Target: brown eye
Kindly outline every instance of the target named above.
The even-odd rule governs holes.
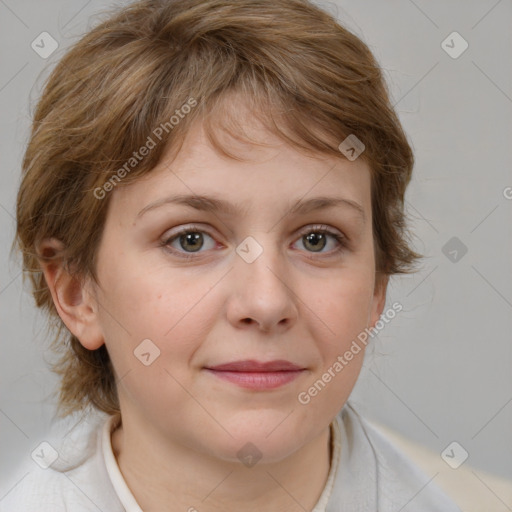
[[[306,251],[306,252],[329,256],[334,254],[346,248],[347,246],[346,239],[343,235],[336,231],[331,230],[324,226],[313,226],[304,231],[300,239]],[[331,250],[323,251],[327,246],[331,246]]]
[[[195,253],[201,254],[205,252],[205,250],[215,248],[216,244],[214,239],[207,233],[201,229],[191,226],[182,230],[165,239],[161,244],[161,245],[174,254],[180,257],[189,258],[196,257]],[[210,239],[209,248],[208,245],[208,239]],[[202,251],[203,247],[206,249]]]
[[[180,247],[187,251],[187,250],[191,250],[192,252],[196,252],[201,249],[204,244],[203,235],[199,232],[188,232],[188,233],[180,235],[178,239]]]
[[[325,233],[315,232],[309,234],[302,237],[305,247],[312,250],[314,252],[319,252],[325,247],[327,242]]]

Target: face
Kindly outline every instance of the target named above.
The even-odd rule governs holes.
[[[116,373],[123,422],[132,421],[177,444],[223,459],[237,461],[237,452],[248,441],[256,445],[268,462],[281,460],[323,432],[347,400],[361,369],[364,347],[337,372],[332,369],[364,329],[374,324],[382,311],[385,292],[376,290],[369,169],[361,158],[351,162],[343,158],[315,157],[296,151],[255,124],[248,128],[252,136],[273,146],[263,148],[230,140],[230,149],[237,151],[248,161],[242,162],[220,156],[209,144],[200,124],[190,131],[184,146],[175,159],[166,156],[152,172],[132,184],[114,189],[97,260],[99,286],[94,286],[98,346],[105,342]],[[260,362],[286,361],[297,370],[285,372],[283,365],[256,372],[254,367],[214,368],[229,363],[248,360]],[[307,392],[319,379],[325,384],[314,394]],[[208,199],[181,199],[177,197],[200,196]],[[321,378],[331,368],[330,379]],[[326,197],[330,203],[315,200]]]

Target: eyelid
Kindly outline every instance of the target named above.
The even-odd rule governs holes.
[[[341,237],[347,238],[344,233],[337,229],[325,224],[312,224],[307,225],[299,231],[299,234],[307,233],[315,231],[316,233],[317,231],[324,232],[330,234],[336,234]]]
[[[351,239],[343,232],[337,229],[325,224],[308,224],[299,230],[298,235],[301,236],[306,233],[321,231],[325,232],[329,234],[335,234],[339,236],[348,241]],[[194,231],[203,232],[207,234],[213,238],[213,235],[209,233],[209,229],[197,224],[186,224],[173,234],[164,237],[166,241],[176,237],[184,233],[190,232]]]

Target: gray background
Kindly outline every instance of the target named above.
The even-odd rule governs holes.
[[[369,0],[339,0],[335,2],[318,2],[369,45],[384,69],[398,112],[416,154],[415,176],[407,194],[407,207],[416,248],[426,256],[417,275],[392,279],[387,303],[401,302],[405,308],[375,339],[351,399],[363,414],[440,453],[454,439],[468,451],[473,468],[512,479],[512,301],[511,240],[512,188],[512,151],[512,4],[510,0],[455,1]],[[0,180],[1,266],[0,270],[1,332],[2,341],[0,407],[0,498],[21,477],[13,461],[30,457],[30,453],[48,434],[56,407],[51,395],[57,381],[46,367],[45,318],[34,308],[28,285],[23,286],[20,260],[8,254],[14,234],[15,197],[20,175],[20,167],[31,116],[43,79],[69,45],[94,23],[92,16],[113,3],[104,1],[54,0],[41,2],[22,0],[0,0],[0,110]],[[59,42],[59,48],[46,60],[32,51],[31,42],[45,30]],[[454,59],[443,50],[440,43],[455,30],[470,44],[465,53]],[[445,244],[456,236],[455,246]],[[462,257],[461,246],[468,248]]]

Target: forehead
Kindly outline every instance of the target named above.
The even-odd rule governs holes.
[[[261,122],[249,116],[243,124],[244,133],[239,137],[219,129],[215,134],[220,143],[241,160],[234,159],[220,153],[212,144],[208,137],[203,122],[192,124],[178,153],[171,147],[167,148],[157,166],[143,177],[125,187],[120,187],[112,200],[119,206],[126,206],[138,216],[156,204],[171,203],[196,206],[200,209],[242,216],[252,210],[267,211],[285,210],[291,213],[295,211],[303,213],[316,207],[334,205],[345,206],[348,213],[351,203],[354,215],[358,211],[363,219],[371,213],[370,192],[370,169],[362,158],[350,162],[343,156],[336,157],[328,155],[303,151],[287,143],[268,130]],[[240,111],[240,117],[248,112]]]

